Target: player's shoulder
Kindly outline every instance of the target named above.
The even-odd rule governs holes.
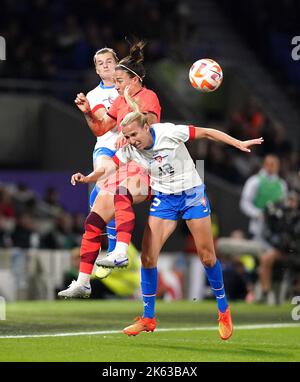
[[[156,131],[156,130],[162,133],[167,133],[168,131],[168,129],[173,129],[175,128],[175,124],[170,122],[159,122],[152,124],[151,127],[152,128]]]
[[[97,86],[93,89],[88,92],[86,96],[88,99],[99,95],[100,92],[101,94],[101,89],[99,85]]]
[[[150,126],[154,131],[157,138],[159,137],[160,138],[168,137],[172,136],[176,127],[173,123],[167,122],[157,122],[159,123],[155,123]]]
[[[158,98],[157,94],[152,90],[147,88],[147,87],[144,86],[142,89],[142,94],[145,96],[150,97],[154,97]]]

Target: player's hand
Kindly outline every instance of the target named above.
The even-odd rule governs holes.
[[[89,102],[84,94],[85,93],[78,93],[75,100],[74,101],[77,106],[83,113],[87,113],[91,111],[91,110]]]
[[[118,150],[123,147],[127,144],[127,140],[126,139],[122,133],[121,131],[118,136],[116,140],[115,146],[117,150]]]
[[[84,175],[80,173],[76,173],[72,175],[71,179],[71,183],[74,187],[77,183],[87,183],[86,175],[85,177]]]
[[[252,151],[248,148],[254,145],[259,145],[263,143],[264,141],[265,140],[261,137],[262,138],[255,139],[244,141],[240,141],[238,147],[241,151],[247,152],[251,152]]]

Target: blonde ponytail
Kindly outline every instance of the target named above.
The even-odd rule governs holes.
[[[128,125],[135,121],[137,121],[142,128],[147,121],[146,115],[142,114],[137,103],[129,96],[127,86],[124,92],[124,96],[127,103],[133,111],[127,114],[122,121],[120,125],[123,127]]]

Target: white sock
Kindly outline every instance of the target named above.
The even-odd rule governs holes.
[[[115,247],[114,252],[118,252],[116,253],[126,256],[128,248],[128,244],[123,242],[117,242]]]
[[[78,284],[83,286],[90,287],[90,280],[91,276],[92,275],[88,274],[82,272],[79,272],[78,278],[77,281]]]

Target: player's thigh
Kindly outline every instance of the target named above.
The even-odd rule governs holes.
[[[114,216],[114,211],[115,213],[114,206],[114,196],[112,193],[104,191],[100,191],[95,200],[92,208],[91,211],[96,213],[101,216],[103,220],[107,222],[111,220]]]
[[[111,160],[112,162],[112,158],[106,155],[99,155],[94,158],[93,159],[93,163],[94,171],[97,168],[101,167],[105,167]]]
[[[212,232],[211,221],[210,215],[202,218],[186,220],[186,223],[194,239],[196,248],[197,249],[197,253],[201,260],[205,265],[213,265],[216,259]]]
[[[149,184],[147,181],[146,177],[139,175],[141,174],[137,174],[124,179],[120,184],[120,186],[122,186],[128,189],[133,197],[137,197],[135,199],[135,203],[143,201],[147,199],[149,192]]]
[[[100,155],[95,158],[93,165],[94,166],[94,170],[98,168],[104,168],[105,170],[105,174],[97,180],[96,184],[99,189],[106,189],[105,185],[110,176],[112,176],[116,171],[116,166],[111,157],[104,155]]]
[[[161,249],[164,244],[169,237],[174,231],[177,225],[177,221],[158,218],[157,217],[149,216],[144,232],[142,243],[142,254],[141,259],[144,267],[154,267],[156,266]]]

